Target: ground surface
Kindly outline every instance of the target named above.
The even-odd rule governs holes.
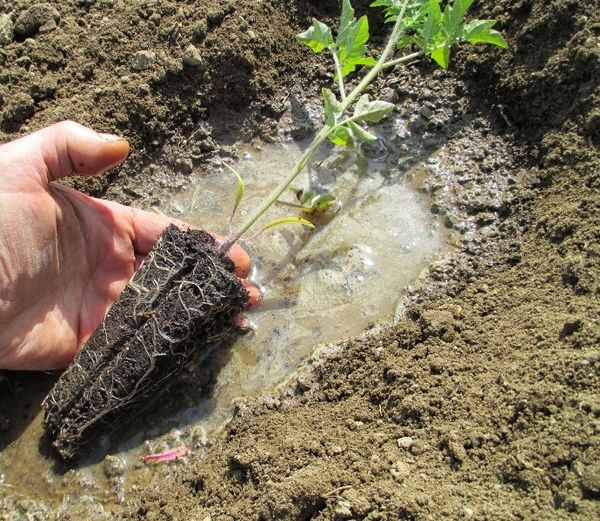
[[[418,86],[425,84],[435,93],[437,83],[450,82],[469,107],[455,106],[492,123],[488,133],[510,144],[509,174],[505,165],[478,158],[482,175],[507,181],[500,202],[481,204],[471,201],[472,183],[458,184],[453,191],[458,212],[448,214],[448,224],[459,228],[466,218],[472,225],[462,250],[432,268],[424,285],[412,294],[396,324],[340,346],[328,358],[317,358],[278,396],[239,406],[236,416],[205,460],[180,467],[168,482],[138,492],[126,517],[142,519],[540,519],[594,519],[600,514],[600,255],[599,68],[597,4],[594,0],[481,0],[479,17],[496,17],[511,46],[508,51],[462,51],[451,73],[441,76],[425,63],[385,81],[399,103],[428,103]],[[85,190],[123,201],[140,198],[151,204],[153,185],[185,183],[185,173],[196,163],[209,159],[217,148],[274,131],[288,95],[309,97],[326,77],[318,63],[293,43],[292,36],[314,14],[328,16],[337,2],[154,2],[97,1],[54,2],[61,15],[57,30],[4,44],[0,53],[0,117],[4,141],[62,118],[72,118],[104,131],[119,131],[132,139],[135,154],[125,167],[92,185],[81,185]],[[132,56],[141,49],[156,53],[149,70],[132,71]],[[183,52],[191,42],[201,51],[202,63],[196,70],[182,64]],[[22,13],[33,1],[0,2],[0,13]],[[7,375],[13,393],[20,376]],[[468,125],[482,125],[474,116]],[[435,182],[428,185],[435,199]]]

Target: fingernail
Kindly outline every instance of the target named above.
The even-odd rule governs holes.
[[[103,140],[111,142],[118,141],[125,141],[125,138],[113,134],[101,133],[99,135]]]

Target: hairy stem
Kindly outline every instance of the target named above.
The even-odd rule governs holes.
[[[411,54],[403,56],[393,60],[388,61],[384,64],[384,68],[388,68],[393,67],[400,64],[409,62],[418,59],[426,53],[423,51],[418,51]]]
[[[337,51],[332,51],[332,55],[335,66],[338,85],[342,101],[345,101],[346,97],[345,87],[338,55]]]
[[[263,203],[239,229],[228,236],[220,247],[219,252],[224,255],[262,216],[272,205],[276,203],[281,195],[304,169],[321,144],[334,132],[339,128],[355,120],[353,116],[331,126],[324,126],[317,134],[310,145],[303,154],[287,177],[272,191]],[[404,0],[402,7],[392,32],[385,47],[376,64],[353,90],[341,102],[340,113],[345,113],[379,74],[384,69],[394,64],[408,61],[409,55],[387,63],[387,59],[394,50],[402,33],[402,23],[408,0]],[[341,81],[341,72],[338,77]]]

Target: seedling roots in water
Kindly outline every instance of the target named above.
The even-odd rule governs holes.
[[[279,202],[296,208],[304,216],[330,208],[337,202],[334,196],[295,189],[292,202],[282,199],[298,176],[302,173],[319,147],[327,140],[337,146],[350,147],[377,139],[368,126],[379,122],[396,108],[392,103],[369,97],[364,91],[382,71],[421,59],[430,59],[443,68],[448,68],[453,47],[461,42],[490,44],[507,47],[493,20],[465,20],[473,0],[454,0],[441,9],[442,0],[376,0],[371,6],[383,8],[386,22],[393,23],[393,30],[377,60],[368,52],[369,22],[366,16],[357,19],[349,0],[343,0],[339,27],[336,32],[322,22],[314,19],[310,28],[296,38],[316,53],[327,52],[331,56],[336,92],[328,88],[322,88],[325,122],[293,169],[240,227],[233,230],[233,220],[244,194],[244,181],[234,169],[226,165],[237,178],[236,198],[230,221],[232,230],[220,248],[206,232],[170,227],[161,235],[152,251],[87,343],[44,401],[46,432],[57,452],[64,459],[76,458],[95,438],[114,426],[119,418],[128,415],[163,387],[167,380],[184,368],[191,357],[206,351],[207,347],[235,334],[235,320],[246,304],[249,295],[233,272],[233,265],[226,256],[230,248],[258,222],[272,205]],[[290,216],[263,224],[261,231],[284,224],[294,223],[313,227],[303,216]],[[359,69],[368,70],[355,87],[350,89],[346,78]],[[167,460],[179,456],[174,452],[156,458]]]

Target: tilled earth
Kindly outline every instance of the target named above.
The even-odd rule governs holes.
[[[399,105],[399,112],[419,110],[412,129],[427,133],[440,124],[447,128],[449,155],[462,165],[448,186],[432,172],[421,185],[432,197],[432,210],[444,216],[447,225],[465,233],[460,249],[432,266],[408,297],[395,322],[317,354],[279,393],[255,402],[238,402],[234,417],[205,459],[176,467],[167,480],[131,495],[123,518],[146,519],[593,519],[600,515],[600,299],[599,23],[595,0],[481,0],[477,16],[497,19],[511,47],[506,51],[477,48],[460,51],[449,74],[437,72],[425,62],[389,74],[375,87]],[[286,118],[288,132],[297,136],[311,130],[294,112],[294,100],[312,98],[328,77],[321,63],[294,43],[293,36],[314,14],[324,19],[337,13],[337,2],[219,2],[204,0],[193,2],[97,0],[53,3],[41,28],[0,43],[0,118],[3,141],[64,118],[72,118],[105,132],[119,132],[131,138],[135,153],[124,167],[92,184],[76,181],[76,186],[95,194],[150,207],[161,185],[183,186],[195,165],[235,151],[235,142],[275,136],[279,119]],[[5,373],[0,411],[9,423],[8,404],[19,399],[31,376]],[[5,519],[21,519],[23,500],[11,496],[3,501]],[[0,2],[0,13],[14,13],[11,23],[36,1]],[[91,511],[47,515],[65,519],[91,518]]]

